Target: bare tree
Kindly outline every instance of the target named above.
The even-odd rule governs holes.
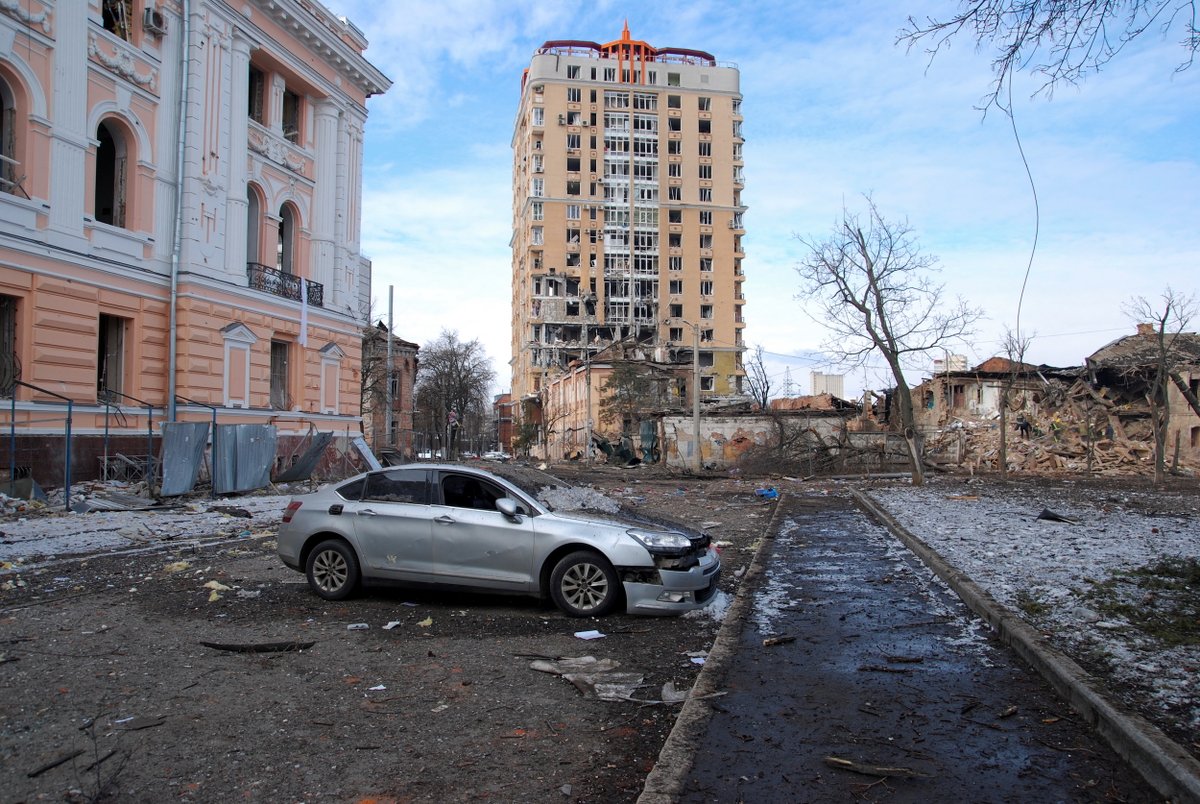
[[[1023,336],[1018,331],[1006,330],[1002,346],[1004,352],[1009,363],[1008,368],[1000,388],[999,452],[998,457],[1000,478],[1004,479],[1008,477],[1007,454],[1008,414],[1014,387],[1027,368],[1023,362],[1031,340],[1031,336]]]
[[[943,307],[943,286],[935,284],[928,275],[936,271],[937,259],[921,253],[909,224],[885,221],[869,196],[865,232],[859,216],[843,210],[842,220],[827,239],[819,241],[796,237],[811,253],[796,267],[812,303],[819,307],[820,317],[832,333],[824,348],[845,364],[861,365],[876,351],[884,358],[896,383],[896,400],[901,431],[906,441],[914,485],[923,485],[923,468],[911,394],[902,365],[914,355],[940,352],[969,334],[982,313],[959,298],[949,307]]]
[[[472,438],[481,434],[486,422],[491,388],[495,378],[495,372],[481,342],[477,339],[467,342],[460,341],[456,331],[443,330],[437,339],[426,344],[421,350],[422,359],[418,369],[415,394],[425,427],[432,433],[444,434],[447,458],[457,454],[457,446],[464,432]]]
[[[1125,307],[1127,315],[1137,323],[1152,325],[1146,336],[1154,338],[1150,364],[1141,368],[1147,384],[1146,396],[1150,407],[1152,430],[1155,448],[1155,484],[1163,484],[1166,474],[1166,441],[1170,420],[1169,389],[1185,351],[1185,340],[1180,337],[1197,311],[1196,297],[1178,293],[1168,286],[1157,303],[1142,297],[1134,297]]]
[[[944,19],[910,17],[897,39],[911,48],[923,41],[931,58],[963,31],[981,49],[996,48],[992,63],[995,79],[984,106],[1000,106],[1001,97],[1017,70],[1028,68],[1046,78],[1040,90],[1050,94],[1060,84],[1075,84],[1091,73],[1097,72],[1133,40],[1154,27],[1165,35],[1176,28],[1183,28],[1182,46],[1187,53],[1178,70],[1189,68],[1200,45],[1196,0],[961,0],[958,13]]]
[[[755,345],[752,356],[746,364],[746,381],[749,387],[750,394],[763,411],[768,411],[771,386],[770,378],[763,361],[763,349],[761,345]]]
[[[663,405],[666,397],[665,390],[667,378],[644,363],[629,361],[615,362],[611,373],[602,385],[602,395],[599,405],[599,414],[601,421],[617,430],[618,436],[628,436],[634,433],[647,412]]]

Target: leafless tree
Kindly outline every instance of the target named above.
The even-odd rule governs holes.
[[[944,19],[910,17],[897,40],[911,48],[921,41],[932,58],[961,33],[973,39],[978,49],[996,49],[992,64],[995,80],[983,107],[999,106],[1015,72],[1027,68],[1044,76],[1045,80],[1039,91],[1049,94],[1061,84],[1075,84],[1091,73],[1098,72],[1130,42],[1155,27],[1165,35],[1182,27],[1185,56],[1178,69],[1189,68],[1200,45],[1196,0],[961,0],[958,12]]]
[[[861,365],[871,354],[879,353],[885,360],[896,383],[896,399],[900,428],[906,440],[914,486],[923,484],[923,468],[910,388],[905,379],[903,364],[917,354],[939,353],[969,334],[982,312],[960,299],[944,307],[943,286],[934,283],[930,275],[936,271],[937,258],[921,253],[908,222],[893,223],[884,219],[869,196],[865,220],[843,209],[842,220],[827,239],[817,241],[796,236],[810,254],[797,267],[810,301],[831,333],[824,348],[844,364]]]
[[[1168,286],[1157,302],[1136,296],[1125,306],[1126,314],[1137,324],[1152,324],[1153,332],[1148,334],[1153,337],[1152,364],[1142,367],[1147,385],[1147,399],[1150,407],[1152,430],[1155,447],[1155,484],[1163,484],[1166,474],[1166,441],[1170,420],[1169,389],[1185,351],[1184,340],[1180,337],[1197,311],[1196,297],[1180,293]]]
[[[752,356],[746,364],[746,381],[749,387],[750,394],[763,411],[768,411],[771,386],[771,382],[763,360],[763,349],[761,345],[755,345]]]
[[[1007,455],[1008,415],[1013,391],[1019,379],[1026,371],[1024,359],[1031,341],[1031,336],[1023,335],[1016,331],[1006,329],[1002,348],[1010,365],[1001,383],[1000,394],[999,449],[998,460],[1000,477],[1005,480],[1008,476]]]
[[[447,457],[457,454],[457,445],[464,434],[475,439],[485,430],[490,399],[490,391],[495,378],[495,372],[481,342],[477,339],[467,342],[460,341],[456,331],[443,330],[439,337],[421,348],[422,359],[418,369],[415,395],[424,426],[432,433],[446,434]],[[455,415],[458,427],[448,427],[448,416]]]

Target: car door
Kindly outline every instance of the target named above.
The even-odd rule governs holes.
[[[401,467],[381,470],[367,475],[360,500],[347,501],[343,514],[352,516],[364,575],[383,578],[423,580],[431,574],[433,561],[429,471],[423,468]]]
[[[495,500],[511,495],[506,488],[484,477],[470,473],[441,471],[435,493],[432,520],[434,560],[438,571],[450,582],[492,589],[526,592],[532,588],[534,529],[531,516],[520,516],[518,521],[511,520],[496,509]]]

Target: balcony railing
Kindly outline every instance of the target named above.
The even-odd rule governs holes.
[[[266,292],[284,298],[300,301],[302,282],[307,284],[307,301],[311,305],[323,308],[323,284],[280,271],[263,264],[251,262],[247,264],[248,283],[250,288]]]

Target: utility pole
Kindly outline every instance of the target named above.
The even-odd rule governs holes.
[[[698,324],[692,324],[694,339],[692,360],[693,364],[693,428],[695,443],[693,470],[699,473],[702,467],[700,423],[700,386],[699,347],[700,337]]]

